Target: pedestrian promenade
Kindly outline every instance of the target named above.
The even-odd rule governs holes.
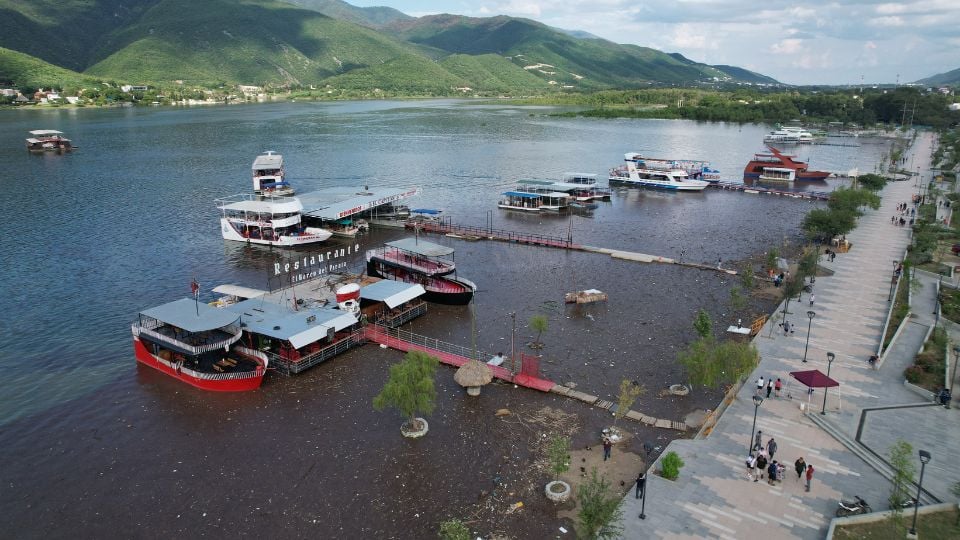
[[[910,229],[890,223],[897,204],[910,200],[917,189],[914,182],[890,182],[884,189],[881,209],[867,211],[848,238],[854,247],[831,262],[820,261],[835,274],[817,278],[814,288],[816,302],[810,306],[806,292],[801,302],[791,301],[787,317],[795,331],[787,336],[778,325],[784,314],[779,310],[754,340],[762,360],[706,439],[673,441],[663,452],[676,451],[685,462],[677,482],[648,474],[645,520],[638,519],[642,505],[631,490],[625,498],[623,525],[625,538],[746,538],[755,534],[771,538],[823,539],[841,497],[863,496],[875,510],[886,510],[890,487],[889,481],[801,410],[801,405],[851,441],[856,434],[861,408],[924,402],[925,398],[903,385],[903,369],[910,364],[934,320],[936,277],[917,275],[922,287],[913,293],[914,314],[877,370],[866,362],[878,349],[888,308],[893,262],[901,259],[909,241]],[[862,437],[867,445],[882,456],[898,436],[934,455],[927,468],[923,488],[947,501],[949,485],[960,478],[948,465],[960,451],[960,409],[928,408],[871,412]],[[764,444],[773,436],[779,445],[774,458],[785,462],[787,478],[779,485],[748,481],[745,468],[754,413]],[[816,368],[841,383],[840,389],[830,388],[825,407],[822,388],[808,396],[807,388],[790,377],[789,372]],[[759,376],[779,378],[785,383],[782,397],[765,398],[760,407],[754,407],[755,382]],[[929,171],[933,134],[919,134],[912,150],[921,171]],[[806,493],[792,466],[799,456],[816,469],[810,493]],[[835,360],[828,366],[827,352],[835,354]]]

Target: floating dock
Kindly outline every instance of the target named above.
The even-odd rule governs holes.
[[[297,195],[303,206],[302,215],[326,221],[338,220],[385,205],[394,203],[419,194],[420,190],[416,187],[399,189],[393,188],[378,188],[370,189],[368,185],[358,187],[340,187],[323,189]]]
[[[778,195],[791,198],[811,200],[829,200],[830,196],[830,192],[811,191],[796,191],[785,189],[778,189],[760,186],[750,186],[739,182],[723,181],[712,183],[707,187],[726,190],[737,191],[753,194]]]

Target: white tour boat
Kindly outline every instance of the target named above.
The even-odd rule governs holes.
[[[626,153],[625,158],[626,164],[610,170],[609,181],[613,183],[679,191],[703,191],[710,183],[706,181],[691,179],[685,171],[678,169],[662,170],[639,168],[636,153]]]
[[[503,193],[504,198],[498,203],[498,207],[502,209],[532,212],[561,212],[569,209],[572,196],[568,193],[553,189],[553,182],[541,182],[543,186],[536,188],[522,185],[516,190]],[[528,183],[537,181],[526,181]]]
[[[294,194],[294,190],[285,179],[285,173],[282,155],[277,154],[273,151],[268,151],[263,154],[257,156],[252,166],[253,190],[257,195],[290,196]]]
[[[324,228],[302,226],[301,219],[303,205],[297,197],[284,197],[256,196],[249,194],[240,194],[215,200],[216,204],[221,213],[221,231],[224,239],[266,245],[287,247],[303,245],[324,241],[333,234]]]

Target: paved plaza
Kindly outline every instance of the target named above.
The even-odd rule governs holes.
[[[934,455],[924,475],[924,489],[943,502],[953,500],[948,488],[960,479],[960,470],[949,465],[960,450],[960,410],[929,407],[873,411],[868,414],[861,445],[853,443],[863,408],[918,403],[930,400],[904,385],[903,370],[910,364],[935,321],[937,276],[917,271],[915,275],[921,285],[912,292],[912,315],[876,370],[866,360],[878,351],[888,310],[893,261],[900,261],[910,240],[910,228],[891,224],[897,203],[908,202],[918,189],[916,181],[890,182],[882,192],[882,207],[876,211],[868,210],[848,238],[853,247],[848,253],[838,254],[832,263],[822,259],[821,266],[835,272],[830,276],[817,278],[814,288],[816,302],[810,306],[806,292],[801,302],[791,301],[787,317],[796,331],[787,336],[779,326],[783,306],[754,340],[761,356],[760,363],[706,439],[673,441],[663,452],[676,451],[686,463],[675,482],[648,475],[645,520],[640,520],[641,503],[631,490],[625,497],[623,527],[626,538],[747,538],[749,533],[770,538],[824,538],[840,498],[863,497],[875,511],[886,510],[890,481],[860,456],[870,451],[853,451],[843,442],[884,455],[898,437]],[[775,437],[779,447],[774,459],[783,461],[788,471],[781,485],[748,481],[745,466],[755,409],[757,428],[762,431],[763,442]],[[807,388],[788,375],[793,371],[816,369],[826,372],[842,386],[829,392],[824,416],[822,388],[808,396]],[[785,385],[781,398],[770,397],[756,409],[752,399],[757,377],[781,379]],[[923,171],[928,171],[935,137],[929,133],[921,133],[910,150]],[[792,465],[799,456],[816,468],[811,492],[806,492]],[[948,324],[953,342],[960,343],[960,335]],[[836,356],[828,367],[827,352]],[[808,338],[807,363],[802,362]]]

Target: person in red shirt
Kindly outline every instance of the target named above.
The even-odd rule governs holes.
[[[812,465],[808,465],[806,472],[806,484],[805,491],[809,493],[811,485],[814,472],[814,469]]]

